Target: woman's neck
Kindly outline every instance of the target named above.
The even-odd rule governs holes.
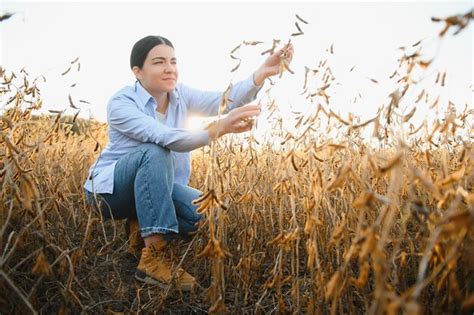
[[[165,114],[168,107],[169,101],[168,93],[164,92],[157,95],[155,94],[152,95],[154,98],[156,102],[157,106],[157,111],[163,114]]]
[[[169,100],[169,96],[167,92],[154,92],[149,89],[145,86],[139,81],[140,83],[146,91],[148,91],[154,99],[157,105],[156,111],[162,113],[162,114],[166,113],[167,107],[168,109]]]

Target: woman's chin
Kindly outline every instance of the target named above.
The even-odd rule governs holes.
[[[172,92],[176,87],[176,83],[173,82],[173,84],[167,84],[163,86],[160,86],[160,90],[164,91],[165,92]]]

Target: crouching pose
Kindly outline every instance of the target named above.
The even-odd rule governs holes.
[[[169,40],[160,36],[146,36],[134,44],[130,58],[130,67],[137,80],[133,85],[124,87],[111,97],[107,107],[107,114],[109,142],[90,169],[84,186],[87,201],[97,207],[106,218],[128,219],[131,234],[134,226],[144,242],[135,276],[138,280],[153,284],[165,285],[171,282],[173,271],[165,250],[171,235],[188,235],[196,230],[196,224],[201,218],[192,202],[201,192],[187,185],[190,175],[190,151],[209,144],[213,140],[228,133],[239,133],[247,131],[252,127],[245,121],[260,114],[260,106],[248,103],[255,99],[266,78],[279,73],[280,55],[286,52],[287,62],[291,61],[293,54],[292,46],[284,47],[267,58],[261,66],[248,78],[233,85],[228,97],[232,100],[225,116],[201,131],[191,131],[183,128],[188,115],[214,116],[218,114],[222,93],[200,91],[177,83],[178,71],[174,48]],[[195,278],[184,270],[178,269],[176,275],[177,286],[182,290],[192,290],[196,283]]]

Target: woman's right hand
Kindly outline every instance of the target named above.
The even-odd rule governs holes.
[[[214,123],[208,128],[209,135],[212,140],[216,139],[228,133],[240,133],[248,131],[252,128],[252,123],[248,121],[253,118],[259,115],[261,111],[261,106],[253,104],[248,104],[243,106],[236,108],[230,111],[227,116],[218,120]]]

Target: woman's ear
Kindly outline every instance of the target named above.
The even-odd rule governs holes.
[[[132,71],[134,74],[136,78],[140,80],[141,78],[141,70],[138,66],[134,66],[132,69]]]

